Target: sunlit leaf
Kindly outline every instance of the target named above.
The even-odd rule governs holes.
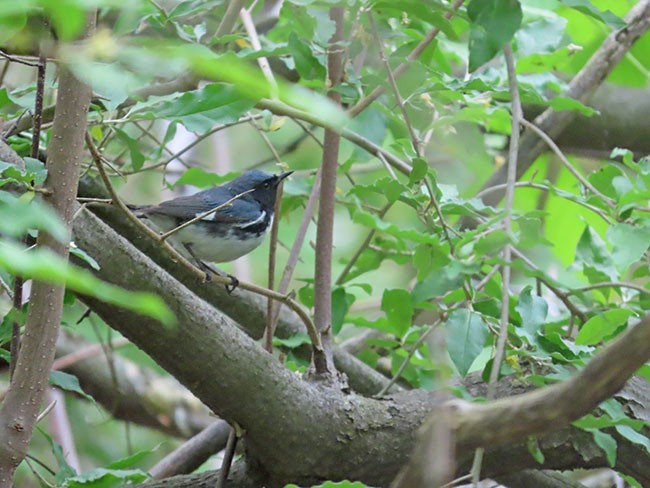
[[[619,223],[607,229],[607,236],[613,247],[611,257],[619,270],[624,271],[633,263],[639,260],[650,247],[650,226],[634,226],[624,223]]]
[[[602,10],[597,7],[589,0],[559,0],[564,4],[594,19],[601,21],[613,29],[620,29],[626,25],[625,21],[611,12],[610,10]]]
[[[621,326],[625,324],[633,312],[627,309],[616,309],[612,310],[608,310],[591,318],[583,325],[578,334],[575,341],[577,345],[592,345],[598,343],[618,330]]]

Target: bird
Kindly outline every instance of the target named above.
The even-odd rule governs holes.
[[[225,184],[201,191],[192,195],[174,198],[156,205],[135,207],[136,215],[147,218],[162,232],[168,232],[200,216],[199,219],[174,233],[170,237],[174,244],[182,246],[204,271],[215,272],[205,262],[218,263],[229,262],[247,254],[260,246],[272,224],[278,186],[294,171],[271,174],[256,170],[251,170]],[[218,207],[217,211],[209,212]]]

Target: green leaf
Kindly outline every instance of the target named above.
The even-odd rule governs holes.
[[[241,93],[231,85],[219,83],[211,83],[199,89],[164,97],[152,97],[148,100],[134,106],[130,113],[151,118],[163,118],[169,120],[181,122],[190,132],[206,132],[216,125],[235,122],[255,105],[255,100],[242,97]]]
[[[58,38],[65,41],[73,40],[78,37],[86,24],[87,11],[83,3],[73,0],[61,0],[56,2],[43,1],[42,5],[47,13],[53,24]]]
[[[450,291],[461,287],[467,275],[469,275],[477,269],[471,266],[467,267],[464,264],[457,261],[453,261],[440,269],[432,271],[423,281],[417,283],[412,292],[413,302],[416,305],[435,297],[441,296]]]
[[[542,327],[546,322],[548,310],[548,305],[545,299],[533,294],[531,286],[527,286],[520,294],[518,303],[515,308],[522,318],[522,326],[529,336],[529,338],[540,332]]]
[[[351,481],[346,480],[337,482],[327,481],[323,484],[317,485],[312,486],[312,488],[369,488],[368,486],[362,483],[357,481],[353,482]],[[301,488],[297,485],[293,484],[289,484],[284,487],[287,488]]]
[[[624,20],[617,16],[609,10],[604,11],[594,6],[592,2],[588,0],[560,0],[563,4],[576,10],[592,18],[604,23],[615,30],[623,28],[626,24]]]
[[[34,185],[40,185],[44,183],[48,172],[46,168],[44,163],[40,160],[29,157],[24,157],[25,169],[25,176],[28,181],[32,181]]]
[[[124,470],[133,466],[149,456],[158,449],[159,445],[149,450],[142,450],[135,453],[131,455],[112,462],[106,467],[112,470]]]
[[[409,175],[409,183],[413,184],[417,183],[424,179],[428,171],[429,167],[427,161],[421,158],[415,158],[412,163],[412,169]]]
[[[209,172],[197,167],[192,167],[186,171],[174,182],[173,187],[176,187],[182,185],[191,185],[200,188],[205,188],[220,185],[232,179],[236,174],[230,173],[223,175],[219,175],[215,173]]]
[[[590,117],[593,115],[600,113],[598,111],[592,108],[587,106],[576,100],[568,97],[557,96],[550,101],[549,106],[556,111],[575,111],[585,116]]]
[[[619,434],[631,442],[639,445],[644,447],[647,453],[650,454],[650,439],[646,436],[629,426],[623,425],[617,425],[615,428]]]
[[[94,403],[94,399],[89,395],[84,392],[80,385],[77,377],[71,374],[61,371],[51,371],[49,375],[49,384],[57,387],[69,392],[75,393]]]
[[[295,32],[291,32],[288,41],[288,46],[293,57],[296,69],[302,78],[306,80],[310,80],[315,79],[324,81],[326,77],[326,69],[316,57],[312,54],[312,50],[308,44],[304,41],[299,39]]]
[[[49,207],[39,201],[33,200],[29,200],[34,194],[24,194],[18,198],[5,191],[0,191],[0,234],[18,238],[24,236],[30,229],[37,229],[46,231],[61,242],[66,242],[68,239],[68,231],[55,212]]]
[[[636,262],[643,256],[650,246],[650,226],[641,227],[623,223],[618,223],[608,228],[607,233],[607,237],[613,246],[611,256],[613,261],[621,272],[625,272],[631,264]]]
[[[68,463],[62,449],[61,445],[55,441],[53,439],[48,433],[39,427],[37,427],[40,433],[45,437],[49,444],[53,455],[57,462],[58,468],[56,472],[55,481],[60,485],[69,478],[77,475],[76,471]]]
[[[591,283],[610,280],[617,281],[618,277],[618,273],[613,263],[611,254],[602,238],[588,225],[579,240],[576,249],[576,261],[582,263],[584,272]]]
[[[355,302],[355,297],[353,294],[347,293],[343,287],[336,287],[332,293],[332,330],[335,335],[340,331],[347,313],[350,307]]]
[[[522,18],[521,6],[518,0],[472,0],[466,9],[471,23],[469,46],[469,71],[472,72],[493,58],[511,40],[521,24]]]
[[[26,316],[26,312],[23,310],[18,310],[12,307],[4,316],[0,325],[0,347],[10,341],[12,337],[13,325],[16,324],[21,327],[25,324]]]
[[[148,479],[148,475],[144,472],[140,470],[118,470],[97,468],[68,479],[66,484],[67,488],[118,488],[127,485],[131,485],[144,482]]]
[[[299,333],[287,338],[280,338],[276,336],[273,337],[273,345],[285,347],[291,349],[296,348],[302,345],[308,344],[312,343],[307,333]]]
[[[26,251],[18,245],[5,241],[0,241],[0,267],[12,273],[28,279],[34,279],[51,283],[64,285],[69,289],[142,314],[156,319],[166,326],[172,326],[175,322],[175,316],[160,297],[149,293],[131,291],[120,288],[100,280],[89,272],[76,267],[68,263],[59,256],[46,249],[37,249]]]
[[[473,362],[483,349],[489,335],[489,331],[487,325],[479,314],[470,311],[466,309],[460,309],[450,312],[446,325],[446,337],[448,352],[452,360],[462,377],[466,376]]]
[[[475,251],[479,254],[484,256],[493,255],[501,251],[506,244],[511,241],[511,240],[507,233],[502,229],[497,229],[479,238],[475,245]]]
[[[589,319],[582,327],[576,337],[575,342],[579,345],[592,345],[596,344],[610,336],[626,323],[629,318],[634,313],[630,310],[626,309],[615,309],[613,310],[608,310]]]
[[[401,337],[405,334],[411,325],[413,313],[413,306],[411,296],[407,290],[401,289],[384,290],[382,298],[381,308],[386,315],[389,325],[396,336]]]
[[[632,488],[643,488],[643,485],[638,481],[634,478],[632,476],[621,473],[618,475],[621,476],[626,483]]]
[[[161,59],[180,59],[187,63],[190,70],[197,76],[216,81],[230,83],[241,96],[256,103],[263,98],[270,99],[275,97],[274,89],[257,68],[242,60],[232,53],[216,54],[205,46],[194,44],[181,44],[171,43],[163,44],[158,40],[150,40],[157,43],[157,48],[155,52]],[[340,127],[347,122],[348,118],[343,110],[326,97],[276,78],[278,85],[277,99],[289,106],[312,114],[327,127]]]
[[[139,141],[135,139],[128,134],[124,131],[118,128],[114,128],[115,133],[121,142],[125,144],[129,151],[132,166],[135,171],[140,170],[143,166],[145,161],[145,157],[140,148]]]
[[[99,270],[100,267],[96,260],[89,255],[83,250],[77,247],[74,242],[70,242],[69,249],[71,254],[87,264],[94,270]]]
[[[545,460],[545,457],[543,453],[540,448],[538,440],[536,437],[529,437],[527,441],[527,448],[529,452],[533,457],[539,464],[544,464]]]
[[[599,430],[593,429],[595,430],[589,430],[592,434],[596,443],[605,453],[610,467],[614,467],[616,463],[617,442],[613,436],[609,434],[603,432]]]
[[[542,53],[551,53],[558,49],[562,43],[565,36],[565,31],[567,20],[561,17],[551,18],[542,17],[526,23],[518,30],[515,36],[517,47],[517,53],[520,58]]]

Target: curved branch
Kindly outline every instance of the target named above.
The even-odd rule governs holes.
[[[611,397],[624,387],[626,382],[650,357],[650,315],[646,315],[639,323],[610,343],[598,354],[578,373],[570,379],[557,384],[515,397],[511,397],[484,404],[459,403],[458,420],[458,445],[467,448],[499,445],[542,432],[557,429],[587,414],[603,401]]]

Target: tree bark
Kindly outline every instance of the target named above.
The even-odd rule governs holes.
[[[104,320],[144,350],[225,420],[236,422],[246,430],[246,480],[255,479],[269,486],[280,486],[289,482],[308,484],[325,479],[355,479],[374,485],[384,485],[390,482],[407,459],[417,431],[423,420],[443,402],[450,400],[447,394],[411,391],[380,399],[366,398],[306,383],[287,370],[226,318],[142,254],[89,211],[83,210],[76,218],[74,228],[77,244],[97,260],[101,267],[98,276],[117,285],[161,294],[177,316],[179,325],[168,330],[155,321],[89,298],[84,299]],[[560,427],[595,408],[604,397],[615,392],[650,353],[649,318],[603,350],[583,371],[567,382],[512,398],[481,405],[455,400],[457,451],[462,470],[468,468],[463,464],[477,445],[490,446],[495,458],[486,457],[485,476],[539,467],[518,439],[555,428],[569,436],[558,444],[556,434],[542,438],[549,469],[567,469],[573,466],[605,466],[606,460],[601,452],[582,462],[577,459],[585,453],[576,448],[582,431]],[[544,405],[550,400],[559,402],[567,388],[578,393],[596,379],[595,394],[581,399],[582,409],[553,409],[554,421],[548,419],[548,412],[529,408],[531,404]],[[633,457],[621,457],[618,461],[632,474],[647,480],[649,467],[633,465]],[[502,431],[493,429],[495,420],[507,416],[508,428]],[[515,462],[507,466],[496,458],[509,450]],[[590,441],[586,445],[594,447],[590,434],[584,433]]]
[[[25,457],[48,382],[49,373],[54,357],[62,310],[65,287],[38,281],[33,283],[26,324],[13,378],[0,409],[0,466],[0,487],[11,487],[14,470]],[[48,175],[44,185],[46,192],[43,199],[56,211],[64,224],[70,226],[76,206],[77,187],[91,93],[90,87],[76,78],[66,67],[61,67],[56,107],[47,163]],[[68,242],[60,242],[45,232],[40,232],[37,241],[37,248],[49,249],[64,259],[68,258]],[[86,33],[92,32],[96,17],[91,13]]]

